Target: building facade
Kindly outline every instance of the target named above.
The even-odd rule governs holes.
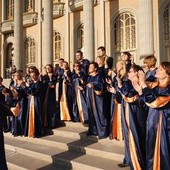
[[[75,53],[78,49],[84,51],[84,58],[91,60],[95,60],[97,53],[97,47],[101,46],[105,46],[106,48],[107,55],[112,56],[115,62],[120,55],[125,51],[128,51],[134,55],[135,62],[138,64],[142,64],[142,58],[147,55],[154,53],[158,60],[158,64],[161,61],[170,60],[170,0],[0,0],[0,6],[1,10],[0,19],[1,23],[0,44],[0,52],[1,76],[8,77],[8,72],[10,71],[10,67],[15,65],[17,69],[25,71],[26,66],[33,65],[42,70],[45,65],[50,63],[56,66],[58,63],[59,58],[64,58],[72,66],[75,60]]]

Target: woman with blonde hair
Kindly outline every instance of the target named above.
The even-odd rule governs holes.
[[[111,110],[110,115],[111,113],[110,131],[110,136],[109,134],[110,139],[124,140],[123,139],[122,127],[121,122],[121,103],[122,97],[118,89],[118,85],[117,78],[118,77],[123,81],[127,80],[126,79],[126,74],[127,76],[126,69],[126,63],[122,60],[118,60],[116,64],[116,68],[114,76],[111,82],[111,79],[107,78],[106,77],[107,89],[111,94],[112,92],[111,105]]]
[[[145,57],[143,62],[144,64],[145,69],[146,73],[145,71],[146,77],[146,79],[150,81],[155,81],[156,77],[155,79],[156,70],[157,70],[156,64],[157,60],[155,56],[154,55],[150,55],[146,57]]]

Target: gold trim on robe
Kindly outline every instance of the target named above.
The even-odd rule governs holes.
[[[119,104],[116,100],[116,99],[113,101],[115,105],[114,113],[112,114],[114,114],[114,118],[112,126],[112,135],[113,139],[122,140],[123,140],[122,126],[121,119],[121,104]]]
[[[29,118],[28,134],[28,137],[34,137],[35,122],[35,117],[34,102],[34,96],[31,96],[30,103]]]
[[[170,96],[161,96],[159,97],[154,101],[150,103],[148,103],[146,102],[147,105],[152,108],[159,108],[165,106],[170,100]]]
[[[129,103],[133,103],[134,102],[138,99],[139,95],[138,94],[132,97],[127,97],[123,95],[123,99],[127,102]]]
[[[84,122],[84,118],[82,105],[81,100],[80,89],[77,88],[76,91],[76,95],[78,110],[79,112],[80,122]]]
[[[66,93],[66,87],[64,86],[66,86],[64,81],[63,80],[62,89],[62,93],[60,101],[60,114],[61,120],[66,120],[67,121],[71,120],[70,113],[69,112],[67,100]]]
[[[160,112],[159,118],[157,130],[157,133],[155,147],[154,155],[153,164],[153,169],[156,170],[160,170],[160,149],[161,135],[161,131],[162,119],[162,115]]]
[[[134,169],[135,170],[142,170],[138,160],[138,156],[137,155],[135,143],[132,132],[130,128],[129,114],[129,110],[128,105],[129,107],[128,103],[126,103],[125,110],[125,117],[129,132],[129,146],[131,158]]]

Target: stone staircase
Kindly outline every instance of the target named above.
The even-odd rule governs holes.
[[[48,132],[49,135],[39,138],[18,137],[14,137],[9,133],[4,133],[5,139],[6,156],[9,170],[46,170],[101,170],[117,170],[122,169],[117,166],[123,159],[124,151],[123,142],[108,139],[97,140],[99,139],[95,136],[86,137],[86,133],[88,128],[80,123],[66,122],[65,126],[57,128],[53,130]],[[122,168],[125,170],[129,170],[129,168]]]

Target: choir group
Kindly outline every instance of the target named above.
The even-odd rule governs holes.
[[[113,58],[106,55],[105,47],[100,46],[97,50],[98,55],[95,62],[84,59],[81,51],[76,52],[76,61],[73,66],[73,70],[69,69],[69,64],[61,58],[59,61],[59,67],[55,69],[50,63],[45,66],[45,74],[42,75],[36,67],[32,66],[28,67],[26,75],[23,78],[20,71],[13,72],[9,88],[3,86],[3,79],[0,77],[0,100],[8,104],[11,108],[12,116],[7,116],[3,127],[4,131],[9,131],[15,136],[42,137],[45,133],[45,128],[52,129],[58,127],[62,121],[66,121],[81,122],[88,125],[88,129],[87,136],[92,135],[97,135],[99,139],[107,138],[119,140],[124,140],[125,146],[125,156],[123,162],[117,165],[120,167],[130,166],[131,170],[170,170],[170,62],[162,62],[159,67],[156,67],[156,57],[153,55],[146,56],[144,59],[144,66],[140,66],[134,63],[133,58],[129,52],[124,52],[115,65],[113,70]]]

